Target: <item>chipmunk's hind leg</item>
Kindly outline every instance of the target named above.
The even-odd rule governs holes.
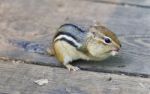
[[[53,56],[55,55],[54,49],[53,48],[49,48],[46,50],[48,55]]]
[[[74,53],[75,55],[75,52],[76,49],[75,48],[71,46],[67,43],[63,41],[59,41],[54,44],[55,55],[60,62],[70,71],[75,71],[79,70],[79,68],[74,66],[68,63],[72,62],[72,61],[77,59],[77,57],[75,57]]]

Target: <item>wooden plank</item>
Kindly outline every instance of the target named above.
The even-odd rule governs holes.
[[[43,0],[39,1],[35,0],[6,0],[4,1],[0,1],[0,43],[1,41],[0,50],[0,56],[4,56],[17,59],[22,59],[26,61],[36,62],[42,64],[46,64],[60,66],[58,62],[55,58],[37,54],[35,53],[30,53],[25,51],[21,48],[14,45],[10,43],[10,40],[21,40],[19,41],[25,40],[38,43],[44,45],[44,47],[48,47],[51,40],[59,25],[65,22],[73,21],[84,24],[90,24],[94,21],[99,21],[106,26],[116,33],[119,37],[123,45],[122,50],[119,56],[107,60],[102,62],[89,62],[81,61],[76,65],[83,69],[97,71],[118,72],[122,72],[140,74],[145,74],[150,75],[150,71],[149,67],[150,67],[149,59],[150,45],[149,47],[150,21],[149,17],[150,15],[150,10],[146,8],[131,7],[127,7],[115,5],[100,3],[86,1],[70,0]]]
[[[123,5],[128,6],[132,6],[146,8],[150,8],[150,1],[148,0],[87,0],[89,1],[96,2],[104,3],[115,4],[122,5],[125,6]]]
[[[149,87],[150,82],[149,78],[127,77],[129,76],[111,74],[101,73],[82,71],[74,72],[70,72],[66,69],[42,66],[21,63],[17,63],[7,62],[0,61],[0,94],[73,94],[123,94],[147,94],[150,92]],[[43,86],[38,86],[38,85],[34,83],[34,81],[40,79],[44,79],[48,79],[49,83]]]

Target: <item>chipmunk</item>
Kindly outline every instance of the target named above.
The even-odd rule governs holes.
[[[112,56],[117,55],[121,47],[121,44],[117,37],[114,33],[104,26],[101,25],[91,26],[86,30],[81,27],[81,26],[69,23],[68,23],[61,25],[58,29],[58,30],[53,39],[53,47],[50,51],[51,56],[52,55],[55,55],[58,60],[70,71],[72,70],[75,71],[79,70],[79,68],[74,66],[70,64],[69,63],[75,60],[81,59],[84,60],[90,60],[99,61],[107,58],[110,56]]]

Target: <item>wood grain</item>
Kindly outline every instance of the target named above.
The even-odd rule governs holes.
[[[83,61],[75,62],[75,64],[83,69],[88,70],[94,71],[121,72],[139,74],[143,74],[150,75],[150,68],[149,70],[150,65],[149,61],[150,61],[149,57],[150,49],[149,45],[150,41],[149,37],[150,33],[150,21],[149,17],[150,15],[150,11],[148,8],[132,7],[128,6],[128,7],[115,4],[100,3],[81,0],[82,1],[76,0],[40,0],[42,1],[36,0],[7,0],[3,1],[0,1],[0,43],[1,41],[0,50],[0,56],[7,57],[14,59],[19,59],[33,63],[39,64],[56,66],[60,66],[59,62],[53,57],[46,56],[35,53],[30,53],[23,50],[23,49],[13,45],[8,40],[25,40],[45,45],[45,47],[49,47],[51,44],[52,38],[57,29],[62,23],[67,22],[76,22],[86,24],[90,24],[94,22],[94,21],[98,21],[102,24],[106,26],[118,35],[123,45],[122,49],[119,56],[110,58],[107,60],[100,62],[89,62]],[[120,2],[128,2],[130,0],[124,1],[126,0]],[[130,2],[139,3],[139,0],[137,2],[131,1]]]
[[[140,94],[147,94],[150,92],[149,88],[150,80],[145,78],[131,77],[119,75],[100,73],[83,71],[73,72],[69,72],[68,70],[61,68],[55,68],[43,66],[33,65],[32,64],[16,63],[6,62],[0,61],[0,94],[133,94],[131,93]],[[38,86],[38,85],[34,83],[34,81],[39,79],[48,79],[49,83],[43,86]]]
[[[90,1],[95,2],[99,3],[97,2],[101,3],[114,4],[116,4],[128,7],[128,6],[135,7],[148,8],[150,8],[150,1],[148,0],[140,1],[142,0],[87,0]]]

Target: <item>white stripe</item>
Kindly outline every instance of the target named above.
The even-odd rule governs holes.
[[[73,42],[78,48],[81,47],[81,44],[76,41],[76,40],[69,36],[65,35],[58,35],[60,36],[56,37],[54,41],[58,40],[62,38],[64,38]]]

